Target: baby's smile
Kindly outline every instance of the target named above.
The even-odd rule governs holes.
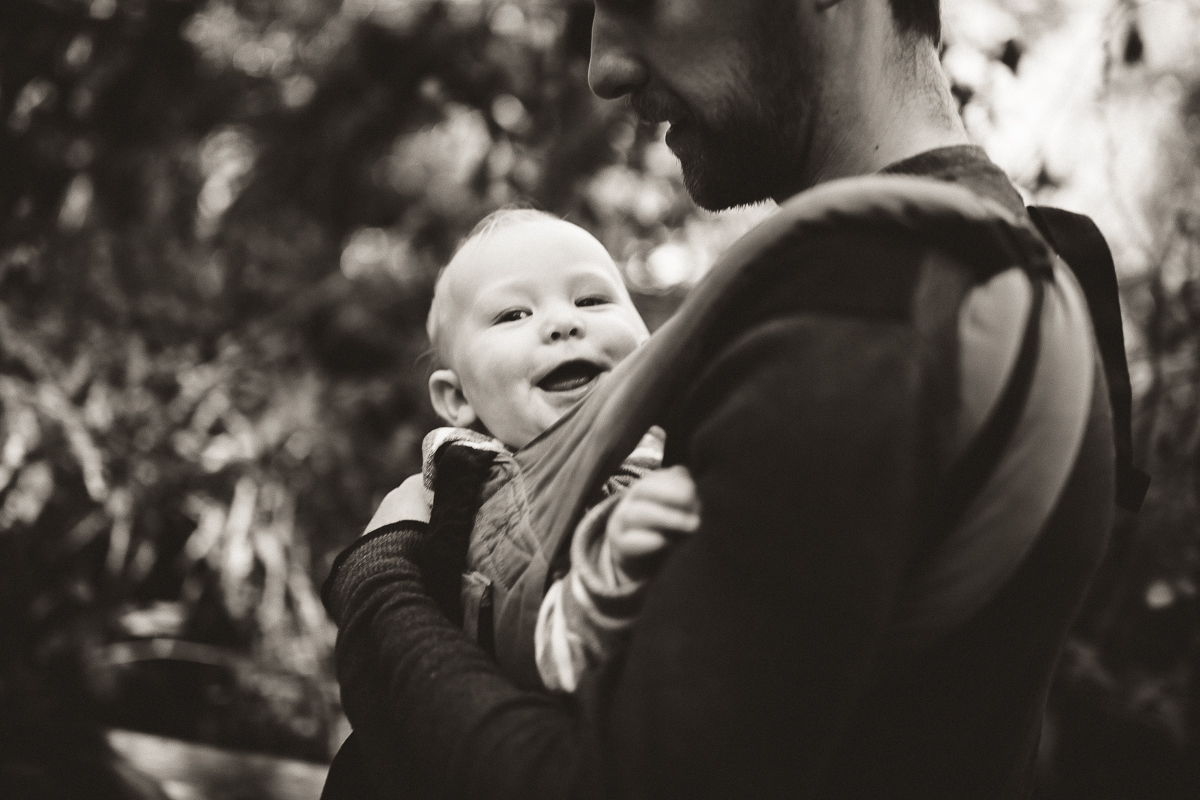
[[[576,359],[562,363],[538,381],[536,385],[544,391],[558,393],[572,392],[584,388],[590,387],[598,376],[607,370],[607,367],[582,359]]]

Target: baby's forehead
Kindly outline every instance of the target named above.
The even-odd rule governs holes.
[[[569,274],[599,273],[620,282],[620,271],[603,245],[583,228],[561,220],[547,218],[517,222],[480,235],[465,245],[448,265],[443,276],[448,298],[457,303],[471,302],[480,291],[501,284],[516,282],[523,278],[535,282],[540,278]]]
[[[430,337],[437,349],[442,348],[462,320],[462,315],[481,298],[489,296],[489,290],[500,287],[507,281],[537,284],[541,279],[560,273],[602,275],[614,283],[622,300],[627,302],[620,271],[602,244],[587,231],[573,224],[546,215],[542,218],[515,221],[477,235],[466,243],[445,267],[437,283],[427,326]]]

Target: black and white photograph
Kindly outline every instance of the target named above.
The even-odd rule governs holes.
[[[0,800],[1195,800],[1200,797],[1200,0],[0,0]]]

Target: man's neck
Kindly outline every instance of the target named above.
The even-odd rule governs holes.
[[[972,143],[964,127],[934,48],[930,45],[916,53],[903,70],[904,78],[897,78],[894,66],[871,71],[845,70],[840,86],[834,84],[821,100],[837,108],[824,108],[818,116],[825,124],[813,131],[805,170],[779,200],[820,183],[844,177],[874,173],[888,165],[936,148]],[[888,75],[888,79],[879,79],[880,74]]]
[[[828,181],[840,178],[875,173],[889,165],[928,151],[943,147],[973,144],[964,130],[947,129],[939,126],[921,126],[897,120],[892,130],[876,132],[876,135],[851,143],[839,139],[830,150],[818,169],[814,171],[806,182],[806,188]]]

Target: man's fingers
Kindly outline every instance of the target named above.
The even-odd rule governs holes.
[[[417,473],[405,480],[400,486],[388,493],[374,514],[366,529],[369,532],[389,523],[405,520],[429,522],[432,503],[432,493],[424,488],[422,476]]]

